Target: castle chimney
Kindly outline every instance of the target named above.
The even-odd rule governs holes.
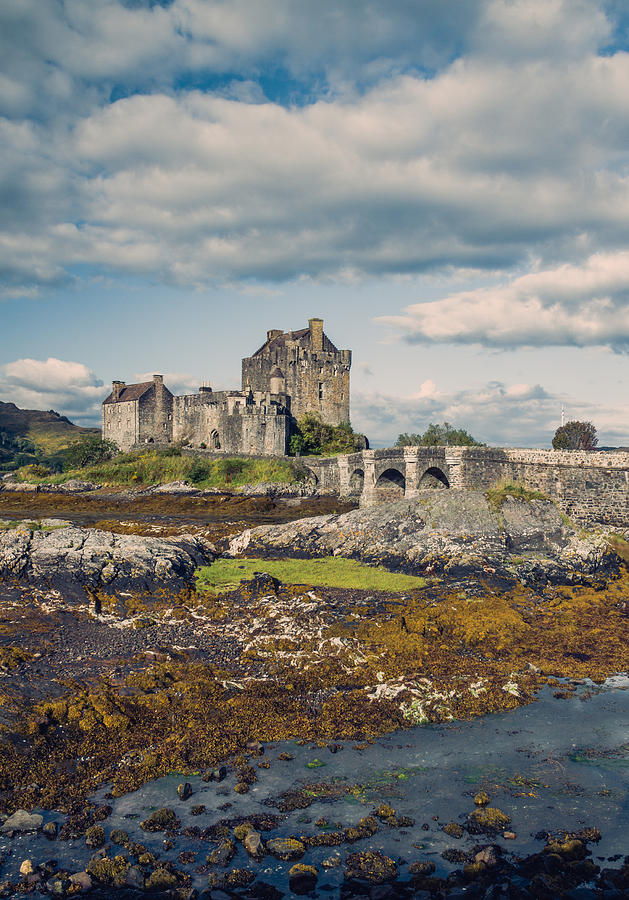
[[[123,390],[126,386],[125,382],[123,381],[114,380],[112,383],[112,395],[114,401],[118,401]]]
[[[311,338],[311,349],[314,351],[323,351],[323,319],[319,318],[311,318],[309,321],[309,327]]]
[[[156,386],[163,386],[163,375],[155,374],[153,376],[153,380]]]
[[[270,341],[279,336],[283,333],[281,329],[271,329],[267,331],[267,341]]]

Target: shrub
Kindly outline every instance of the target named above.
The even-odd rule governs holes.
[[[212,468],[211,463],[203,459],[195,458],[191,466],[187,477],[195,484],[209,478],[212,473]]]
[[[86,435],[71,445],[66,452],[65,456],[66,468],[81,468],[92,465],[111,459],[119,453],[117,445],[111,441],[103,440],[96,435]]]

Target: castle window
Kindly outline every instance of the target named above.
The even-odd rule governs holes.
[[[325,399],[324,398],[324,385],[323,383],[319,383],[319,400]]]

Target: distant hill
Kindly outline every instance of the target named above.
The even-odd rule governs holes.
[[[6,471],[31,462],[46,460],[54,456],[85,434],[100,434],[100,428],[87,428],[75,425],[66,417],[54,411],[29,410],[21,409],[14,404],[0,401],[0,471]]]

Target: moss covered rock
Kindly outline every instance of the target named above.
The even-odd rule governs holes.
[[[488,806],[486,807],[477,809],[468,815],[468,829],[472,834],[485,833],[492,834],[504,830],[507,826],[511,824],[511,818],[499,809]]]
[[[367,851],[356,853],[351,853],[347,856],[345,867],[347,877],[366,881],[372,884],[381,884],[396,880],[398,873],[398,867],[394,860],[388,857],[379,851]]]
[[[149,815],[147,819],[140,823],[142,829],[149,832],[172,831],[180,827],[181,823],[172,809],[168,808],[160,808]]]
[[[305,845],[300,841],[294,838],[275,838],[268,841],[266,845],[267,852],[276,858],[284,861],[288,861],[301,859],[305,852]]]

